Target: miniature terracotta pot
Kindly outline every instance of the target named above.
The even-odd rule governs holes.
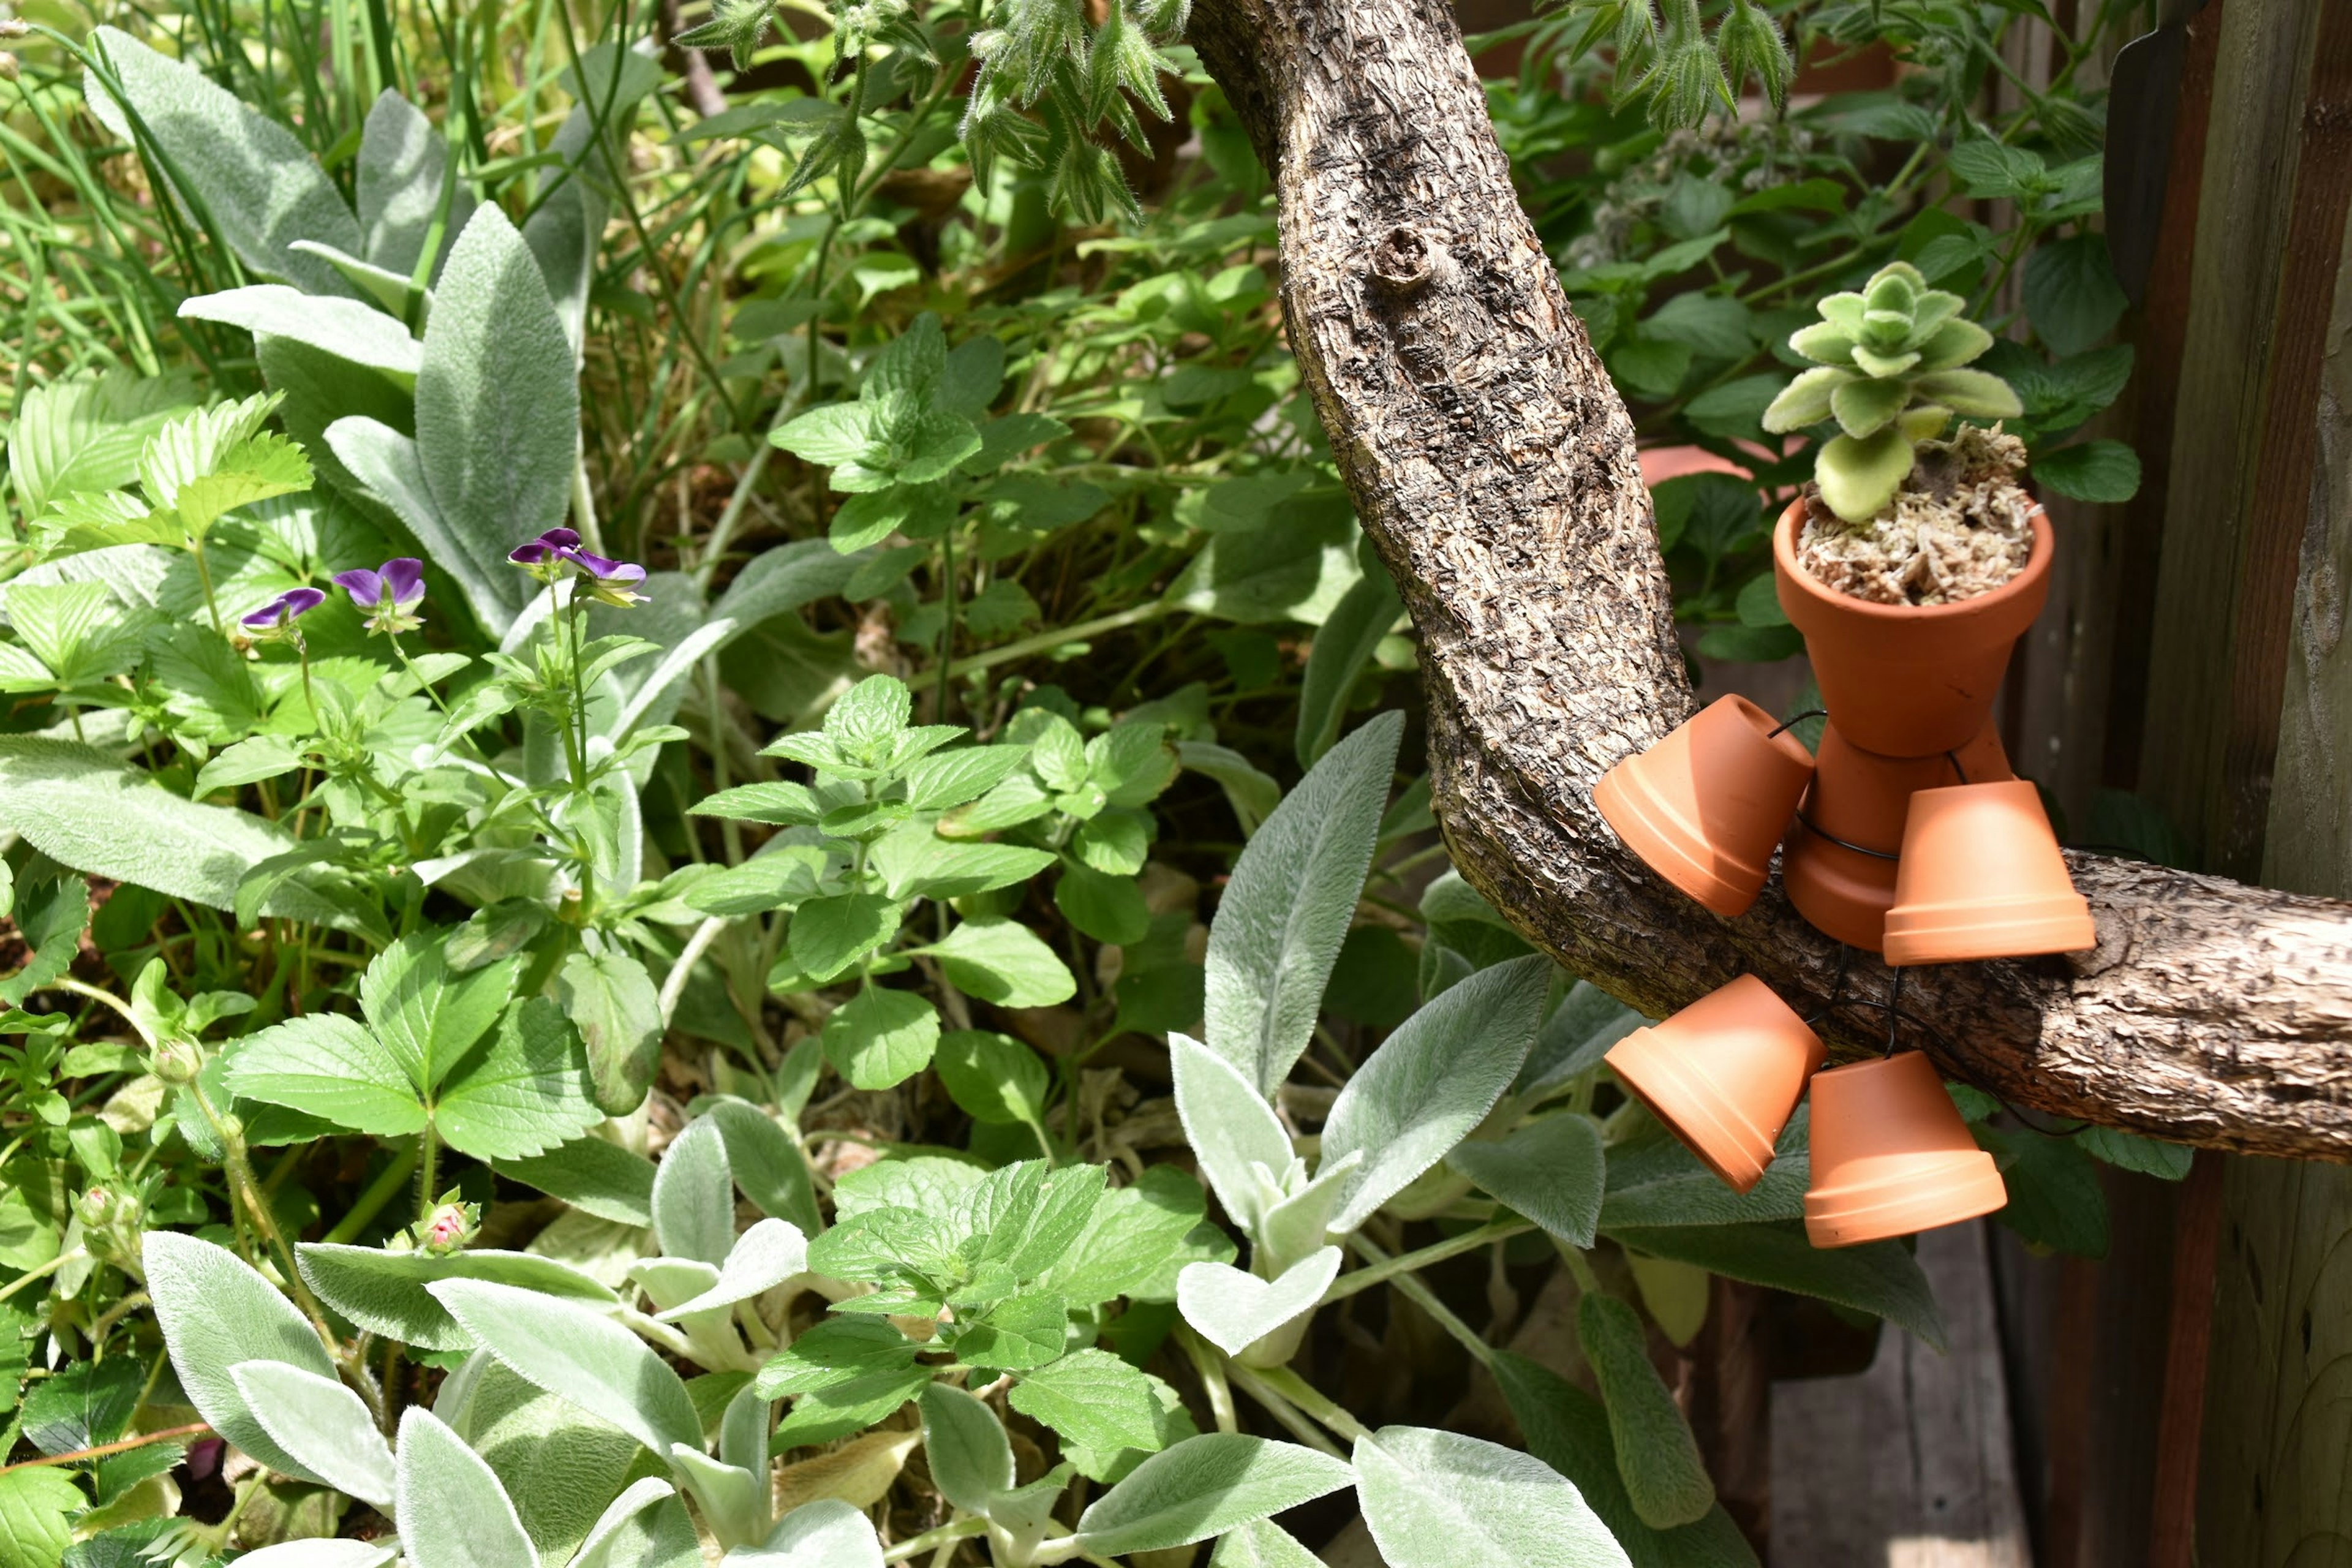
[[[1768,872],[1771,855],[1812,772],[1812,758],[1800,741],[1786,732],[1774,736],[1775,720],[1757,704],[1736,695],[1718,699],[1649,749],[1618,763],[1594,787],[1593,803],[1622,840],[1654,871],[1717,914],[1736,918],[1754,902]]]
[[[1742,1194],[1757,1185],[1773,1157],[1776,1140],[1824,1056],[1823,1045],[1808,1026],[1760,979],[1744,974],[1651,1027],[1635,1031],[1612,1047],[1604,1058],[1622,1082],[1719,1178]]]
[[[1810,1126],[1811,1184],[1803,1201],[1807,1236],[1817,1248],[1850,1246],[1948,1225],[1998,1210],[2008,1203],[2005,1186],[1992,1156],[1977,1147],[1930,1061],[1916,1051],[1822,1071],[1812,1079]]]
[[[1893,965],[1948,963],[2084,950],[2095,945],[2095,929],[2085,900],[2075,891],[2037,791],[2030,782],[2014,781],[1921,790],[1912,796],[1897,868],[1895,900],[1885,919],[1885,961]]]
[[[1882,947],[1885,913],[1895,901],[1898,859],[1911,796],[1919,790],[1954,784],[2011,780],[2013,776],[1994,726],[1989,722],[1973,740],[1948,757],[1886,758],[1853,746],[1833,722],[1823,726],[1812,782],[1783,843],[1780,879],[1791,901],[1808,921],[1837,941],[1875,952]]]
[[[1824,708],[1850,742],[1888,758],[1932,756],[1967,744],[1985,725],[2016,639],[2030,626],[2046,601],[2053,542],[2046,518],[2037,506],[2032,516],[2034,544],[2026,568],[2001,586],[1974,598],[1939,605],[1888,605],[1854,599],[1823,586],[1798,564],[1797,547],[1806,505],[1801,498],[1785,510],[1772,535],[1777,593],[1783,612],[1804,636]]]

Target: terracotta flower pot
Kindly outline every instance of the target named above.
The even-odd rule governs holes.
[[[1971,782],[2007,781],[2013,776],[1994,726],[1989,723],[1952,757],[1887,758],[1853,746],[1833,722],[1823,726],[1813,780],[1783,843],[1781,884],[1801,914],[1816,928],[1840,942],[1875,952],[1882,946],[1885,913],[1895,901],[1898,861],[1911,795],[1920,790]]]
[[[1754,1188],[1773,1157],[1776,1140],[1825,1054],[1821,1039],[1762,980],[1745,974],[1650,1027],[1635,1031],[1612,1047],[1604,1058],[1622,1082],[1719,1178],[1742,1194]]]
[[[1811,1184],[1803,1202],[1808,1237],[1818,1248],[1850,1246],[1948,1225],[1998,1210],[2007,1204],[2006,1189],[1992,1156],[1978,1148],[1927,1057],[1911,1052],[1822,1071],[1812,1079],[1810,1134]]]
[[[1777,722],[1755,703],[1736,695],[1718,699],[1649,749],[1620,762],[1594,786],[1594,804],[1622,840],[1654,871],[1717,914],[1735,918],[1753,904],[1768,872],[1771,855],[1812,772],[1812,757],[1789,732],[1772,736]]]
[[[2085,900],[2075,891],[2036,789],[2030,782],[2014,781],[1921,790],[1912,797],[1897,871],[1895,901],[1885,917],[1885,959],[1891,965],[1948,963],[2084,950],[2095,945],[2096,931]]]
[[[1932,756],[1966,744],[1984,727],[2016,639],[2029,627],[2046,601],[2053,542],[2047,520],[2038,507],[2032,514],[2034,543],[2026,569],[1996,590],[1958,603],[1924,606],[1883,605],[1858,600],[1826,588],[1798,565],[1797,542],[1806,507],[1801,498],[1784,510],[1773,536],[1776,589],[1783,611],[1804,637],[1823,705],[1851,743],[1888,758]]]

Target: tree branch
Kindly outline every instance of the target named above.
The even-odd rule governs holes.
[[[1646,871],[1594,812],[1591,787],[1612,763],[1664,735],[1693,706],[1632,426],[1517,198],[1451,12],[1441,0],[1199,0],[1192,37],[1277,179],[1288,332],[1364,525],[1402,591],[1421,637],[1434,797],[1456,865],[1515,923],[1570,968],[1643,1011],[1662,1015],[1744,972],[1759,974],[1807,1014],[1825,1005],[1838,967],[1836,946],[1801,920],[1773,883],[1747,917],[1720,921]],[[2078,853],[2069,860],[2099,925],[2098,948],[2068,957],[1914,969],[1905,980],[1898,1038],[2011,1103],[2200,1145],[2352,1162],[2352,906]],[[1889,970],[1858,961],[1823,1033],[1844,1055],[1884,1047]]]

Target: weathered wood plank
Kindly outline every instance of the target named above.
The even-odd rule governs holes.
[[[2231,1161],[2221,1196],[2221,1258],[2215,1293],[2199,1495],[2197,1561],[2206,1568],[2300,1568],[2352,1563],[2352,1171],[2256,1160]],[[2284,888],[2341,894],[2352,887],[2352,651],[2344,639],[2345,595],[2352,584],[2352,264],[2336,270],[2311,403],[2298,416],[2315,455],[2306,487],[2277,747],[2276,784],[2268,818],[2263,879]],[[2352,224],[2333,237],[2336,256],[2352,262]],[[2331,13],[2329,31],[2352,35],[2352,20]]]
[[[2002,1359],[1983,1224],[1979,1222],[1922,1235],[1917,1255],[1946,1316],[1951,1350],[1942,1356],[1906,1334],[1888,1331],[1870,1371],[1854,1377],[1775,1383],[1771,1392],[1772,1471],[1770,1537],[1776,1563],[1900,1568],[2029,1568],[2031,1558],[2015,1476]]]

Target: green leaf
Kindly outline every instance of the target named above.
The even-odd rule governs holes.
[[[2186,1146],[2158,1141],[2105,1127],[2094,1126],[2084,1129],[2075,1140],[2086,1154],[2106,1164],[2168,1181],[2180,1181],[2189,1173],[2195,1151]]]
[[[1013,1407],[1055,1429],[1069,1441],[1102,1449],[1138,1448],[1154,1452],[1160,1447],[1155,1401],[1144,1374],[1115,1355],[1092,1348],[1082,1349],[1048,1364],[1022,1373],[1008,1397]]]
[[[1343,515],[1298,517],[1282,528],[1213,535],[1171,584],[1162,601],[1172,608],[1246,625],[1291,620],[1320,625],[1360,574],[1354,550],[1355,532]]]
[[[1898,426],[1889,426],[1863,440],[1842,433],[1822,447],[1817,458],[1816,477],[1823,500],[1843,520],[1859,522],[1872,517],[1890,500],[1910,471],[1915,458],[1912,445]]]
[[[1653,1529],[1666,1530],[1697,1521],[1715,1507],[1715,1493],[1694,1435],[1648,1354],[1645,1331],[1635,1310],[1615,1297],[1587,1291],[1577,1304],[1580,1343],[1599,1384],[1608,1414],[1622,1479],[1637,1514]]]
[[[82,871],[226,910],[235,909],[238,885],[255,867],[294,847],[293,837],[273,823],[240,810],[194,804],[92,747],[31,735],[0,736],[0,826],[15,832],[58,862]],[[268,896],[262,913],[342,927],[347,919],[295,884],[286,882]]]
[[[2036,455],[2031,470],[2033,479],[2048,489],[2074,500],[2095,503],[2117,503],[2130,500],[2138,490],[2143,474],[2137,453],[2120,441],[2100,439],[2076,444]]]
[[[1240,1359],[1255,1344],[1313,1310],[1338,1274],[1342,1256],[1339,1247],[1325,1246],[1304,1257],[1271,1281],[1224,1264],[1199,1261],[1184,1267],[1178,1279],[1178,1301],[1186,1323],[1228,1354]]]
[[[656,1168],[652,1162],[602,1139],[585,1136],[540,1156],[499,1161],[499,1171],[596,1217],[640,1228],[652,1226],[651,1194]]]
[[[1060,958],[1025,925],[1012,920],[966,920],[927,951],[934,954],[950,982],[972,995],[1006,1008],[1050,1006],[1067,1000],[1076,993],[1076,981]]]
[[[1811,1296],[1885,1319],[1912,1331],[1933,1349],[1944,1349],[1944,1334],[1933,1291],[1916,1263],[1900,1243],[1888,1242],[1830,1250],[1814,1249],[1794,1222],[1716,1226],[1603,1227],[1623,1246],[1748,1282]]]
[[[790,950],[796,964],[811,980],[828,981],[896,934],[903,913],[900,906],[892,900],[873,893],[852,893],[808,900],[793,914],[789,934]]]
[[[512,958],[456,977],[449,973],[438,932],[412,934],[372,961],[361,978],[361,1008],[389,1058],[399,1066],[416,1093],[431,1095],[461,1058],[491,1029],[507,1005],[520,961]]]
[[[424,113],[388,88],[369,110],[358,154],[355,190],[363,246],[356,255],[404,279],[414,274],[432,224],[442,216],[447,146]],[[450,195],[449,234],[461,232],[473,199],[462,181]]]
[[[426,1288],[443,1279],[479,1279],[609,1308],[617,1300],[612,1290],[578,1268],[551,1258],[479,1247],[438,1258],[422,1251],[398,1252],[341,1244],[304,1243],[297,1247],[297,1261],[303,1278],[320,1299],[359,1327],[409,1345],[441,1351],[470,1350],[475,1343]]]
[[[1599,1221],[1604,1231],[1624,1226],[1711,1226],[1801,1217],[1803,1194],[1809,1182],[1809,1108],[1801,1106],[1780,1131],[1772,1163],[1759,1184],[1745,1194],[1733,1192],[1697,1162],[1685,1147],[1654,1121],[1642,1120],[1608,1151],[1608,1185]]]
[[[52,1468],[28,1468],[0,1472],[0,1557],[13,1568],[57,1568],[73,1538],[71,1520],[89,1507],[90,1500],[65,1470]]]
[[[1003,1370],[1017,1371],[1044,1365],[1063,1354],[1068,1337],[1067,1308],[1062,1298],[1048,1291],[1023,1291],[992,1306],[956,1334],[953,1345],[958,1357],[968,1363]]]
[[[1293,746],[1302,765],[1311,768],[1337,742],[1345,721],[1349,700],[1381,638],[1402,613],[1402,604],[1392,581],[1377,559],[1367,558],[1362,577],[1343,595],[1312,641],[1301,691]]]
[[[1831,408],[1846,436],[1860,440],[1886,426],[1909,403],[1909,389],[1904,381],[1892,379],[1849,378],[1832,388]]]
[[[801,1229],[786,1221],[763,1217],[737,1237],[719,1271],[718,1279],[706,1291],[656,1314],[659,1321],[679,1321],[702,1312],[720,1310],[758,1296],[806,1270],[806,1243]]]
[[[1915,401],[1943,405],[1966,419],[2016,418],[2023,410],[2017,394],[2004,379],[1981,370],[1957,368],[1921,374],[1912,384]]]
[[[951,1506],[967,1513],[985,1514],[997,1498],[1013,1489],[1015,1478],[1014,1456],[1003,1425],[992,1409],[977,1397],[949,1384],[933,1382],[921,1391],[920,1405],[925,1452],[935,1488]]]
[[[398,319],[355,300],[318,298],[285,285],[268,284],[236,289],[184,300],[176,312],[181,318],[215,321],[244,329],[251,333],[289,339],[310,345],[352,365],[383,371],[413,382],[422,365],[422,348]]]
[[[415,1568],[532,1568],[537,1552],[501,1483],[486,1461],[467,1446],[447,1425],[419,1405],[404,1411],[398,1432],[396,1515],[406,1556]]]
[[[1254,1167],[1262,1166],[1277,1179],[1294,1159],[1289,1138],[1265,1095],[1231,1062],[1180,1032],[1169,1035],[1175,1098],[1182,1125],[1201,1171],[1229,1216],[1246,1230],[1255,1226],[1271,1194]]]
[[[341,1015],[306,1014],[238,1041],[226,1059],[227,1080],[236,1095],[313,1114],[349,1130],[389,1137],[416,1133],[427,1123],[426,1111],[403,1065],[359,1022]]]
[[[121,1436],[142,1396],[143,1378],[137,1363],[128,1358],[110,1358],[105,1362],[71,1363],[59,1369],[51,1376],[34,1384],[25,1396],[20,1419],[23,1435],[44,1455],[56,1456],[108,1444]]]
[[[1470,1140],[1459,1143],[1447,1157],[1447,1163],[1499,1202],[1532,1220],[1559,1239],[1579,1248],[1591,1247],[1601,1208],[1606,1169],[1599,1130],[1589,1117],[1572,1111],[1526,1123],[1500,1141]]]
[[[933,1063],[951,1100],[976,1121],[992,1124],[1042,1123],[1051,1078],[1045,1064],[1029,1047],[1003,1034],[963,1029],[940,1036]]]
[[[570,1142],[604,1120],[604,1114],[594,1100],[581,1040],[560,1009],[545,998],[533,997],[511,1006],[490,1037],[459,1062],[444,1083],[434,1113],[435,1127],[451,1147],[480,1160],[499,1160],[539,1155]]]
[[[1357,1438],[1352,1451],[1362,1514],[1389,1568],[1453,1568],[1466,1561],[1515,1563],[1526,1568],[1612,1568],[1630,1562],[1571,1483],[1536,1458],[1468,1436],[1424,1428],[1390,1426]]]
[[[1241,853],[1212,925],[1207,954],[1207,1045],[1270,1097],[1307,1047],[1319,1010],[1321,996],[1360,895],[1402,735],[1402,715],[1380,714],[1332,749],[1270,816]]]
[[[768,1533],[757,1552],[745,1552],[744,1559],[761,1568],[884,1568],[884,1554],[874,1527],[859,1511],[836,1497],[806,1503],[789,1513]]]
[[[919,1365],[901,1369],[875,1371],[802,1394],[790,1413],[778,1424],[770,1444],[772,1453],[782,1453],[797,1447],[826,1443],[865,1429],[894,1414],[933,1381],[930,1370]]]
[[[1027,758],[1029,748],[1012,745],[965,746],[919,760],[904,771],[908,805],[916,810],[944,810],[985,795]]]
[[[1209,1568],[1319,1568],[1322,1561],[1269,1519],[1242,1525],[1220,1536],[1209,1558]]]
[[[771,1399],[808,1394],[882,1373],[897,1374],[914,1368],[919,1347],[885,1321],[864,1317],[828,1317],[820,1320],[766,1363],[753,1383],[761,1396]]]
[[[576,952],[566,958],[556,977],[555,997],[579,1031],[585,1051],[593,1102],[609,1115],[626,1115],[643,1102],[658,1063],[663,1025],[657,993],[642,961],[627,953],[610,950],[600,952]]]
[[[241,261],[265,274],[288,279],[312,295],[349,296],[354,292],[330,265],[291,248],[292,241],[313,238],[355,255],[362,248],[359,226],[336,190],[290,131],[238,100],[188,64],[164,57],[112,26],[100,26],[91,40],[119,81],[141,126],[159,147],[180,197],[205,216]],[[134,134],[128,118],[104,88],[93,80],[87,92],[92,110],[127,142]]]
[[[724,1139],[730,1169],[736,1185],[767,1215],[791,1222],[807,1236],[822,1228],[807,1163],[794,1137],[762,1109],[742,1100],[721,1099],[709,1104],[705,1114],[718,1126]],[[796,1113],[790,1106],[782,1115]]]
[[[255,1361],[278,1361],[331,1380],[335,1369],[309,1322],[274,1287],[223,1247],[174,1232],[150,1231],[142,1240],[142,1263],[151,1297],[180,1384],[202,1416],[219,1435],[275,1470],[312,1480],[321,1480],[279,1445],[256,1418],[231,1375],[232,1367]]]
[[[2022,1131],[2011,1131],[1980,1125],[1971,1129],[1979,1142],[1996,1156],[2008,1191],[2008,1204],[1994,1216],[2033,1246],[2095,1259],[2105,1257],[2110,1241],[2107,1207],[2095,1164],[2073,1140]]]
[[[1218,1433],[1191,1436],[1149,1458],[1081,1514],[1077,1534],[1087,1552],[1107,1556],[1162,1550],[1186,1545],[1304,1504],[1349,1485],[1355,1477],[1349,1464],[1305,1447],[1246,1435]]]
[[[1083,1163],[1055,1170],[1043,1159],[999,1168],[962,1194],[956,1215],[966,1236],[981,1238],[973,1263],[983,1275],[991,1264],[1001,1265],[1016,1280],[1030,1281],[1057,1260],[1084,1230],[1104,1191],[1105,1167]]]
[[[1570,1479],[1638,1568],[1758,1568],[1758,1557],[1720,1504],[1700,1521],[1668,1531],[1652,1531],[1633,1510],[1622,1481],[1607,1415],[1597,1400],[1540,1364],[1508,1352],[1496,1352],[1490,1364],[1532,1454]]]
[[[2040,340],[2058,355],[2071,355],[2088,350],[2114,328],[2127,302],[2108,259],[2105,237],[2095,232],[2042,242],[2028,255],[2023,271],[2022,298],[2028,318]]]
[[[567,512],[579,439],[579,411],[573,351],[532,253],[494,202],[477,208],[448,253],[425,333],[415,395],[416,453],[431,498],[462,558],[435,560],[457,579],[478,619],[493,634],[502,634],[534,590],[531,580],[506,560],[515,544],[562,521]]]
[[[826,1017],[823,1031],[825,1057],[856,1087],[866,1089],[884,1089],[904,1081],[929,1065],[940,1033],[939,1014],[929,1001],[916,993],[868,985]]]
[[[1055,888],[1055,905],[1078,931],[1101,942],[1126,945],[1142,942],[1149,933],[1151,917],[1144,894],[1134,877],[1112,875],[1082,864],[1066,863]]]
[[[198,797],[221,790],[233,790],[244,784],[286,774],[303,765],[303,754],[292,740],[283,736],[265,734],[242,741],[215,754],[198,770],[193,793]],[[12,605],[26,592],[20,588],[11,597]]]
[[[1533,954],[1475,973],[1422,1008],[1367,1058],[1336,1099],[1322,1132],[1321,1159],[1328,1164],[1360,1152],[1364,1160],[1344,1182],[1340,1207],[1328,1223],[1333,1233],[1350,1232],[1462,1141],[1487,1114],[1514,1080],[1533,1045],[1552,965],[1547,958]]]
[[[1205,1197],[1197,1181],[1174,1165],[1149,1165],[1133,1184],[1103,1193],[1082,1232],[1040,1278],[1040,1282],[1079,1307],[1121,1298],[1162,1301],[1175,1299],[1179,1272],[1192,1261],[1232,1262],[1236,1249],[1222,1229],[1205,1221]]]
[[[733,1184],[724,1137],[716,1122],[699,1117],[672,1141],[656,1167],[651,1199],[655,1233],[666,1258],[695,1259],[717,1268],[724,1263],[735,1243]]]
[[[651,1349],[612,1319],[582,1304],[488,1281],[459,1279],[436,1281],[427,1288],[484,1349],[520,1377],[618,1426],[660,1455],[674,1442],[699,1447],[701,1427],[682,1382]]]
[[[384,1508],[394,1501],[394,1458],[359,1396],[336,1380],[276,1361],[253,1361],[231,1367],[231,1376],[249,1408],[276,1440],[338,1489]]]

